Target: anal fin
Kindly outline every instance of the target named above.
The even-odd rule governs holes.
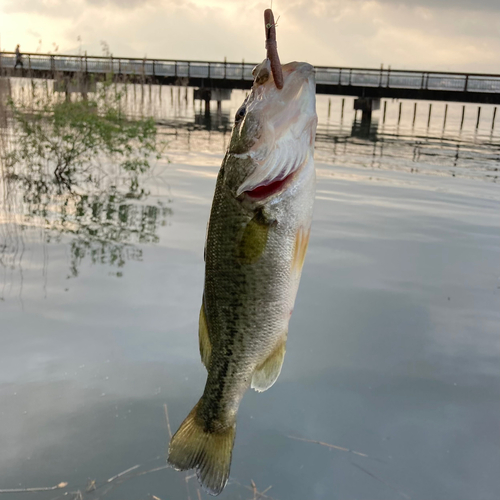
[[[212,348],[209,336],[208,328],[206,319],[204,301],[201,307],[199,319],[199,346],[201,358],[203,365],[208,369],[210,361],[211,352]]]
[[[286,349],[286,335],[264,362],[256,368],[253,374],[251,385],[252,388],[259,392],[267,391],[276,381],[281,371]]]

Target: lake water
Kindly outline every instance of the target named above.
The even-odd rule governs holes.
[[[499,184],[500,122],[492,132],[493,107],[483,106],[477,129],[477,106],[467,105],[461,131],[462,104],[450,104],[444,128],[444,103],[434,103],[428,126],[429,103],[419,102],[413,124],[414,103],[405,101],[398,125],[399,102],[387,101],[385,124],[380,110],[368,130],[355,121],[351,98],[342,99],[318,96],[317,195],[311,240],[292,321],[283,371],[276,385],[262,395],[249,390],[240,407],[230,480],[220,499],[272,498],[278,500],[333,499],[386,500],[399,499],[496,500],[500,487],[500,192]],[[202,393],[206,375],[199,358],[197,328],[204,274],[203,251],[205,233],[217,172],[230,136],[232,118],[245,93],[238,92],[208,117],[192,100],[192,90],[139,88],[130,96],[132,112],[156,116],[161,137],[169,144],[164,158],[136,180],[109,164],[91,176],[81,174],[69,193],[45,173],[0,178],[0,490],[51,487],[66,481],[69,486],[54,491],[4,494],[5,499],[78,498],[119,500],[208,498],[192,475],[164,468],[169,434],[165,413],[174,432]],[[97,490],[84,492],[93,479]]]

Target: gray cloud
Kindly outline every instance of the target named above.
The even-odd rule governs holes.
[[[3,13],[10,14],[20,13],[31,14],[35,13],[55,18],[66,18],[76,20],[81,18],[86,10],[99,8],[104,14],[112,9],[125,12],[149,9],[154,17],[154,10],[158,13],[170,11],[195,10],[209,12],[223,11],[227,8],[238,6],[238,10],[245,11],[258,11],[267,6],[262,2],[256,2],[232,0],[219,0],[203,2],[176,0],[74,0],[70,1],[60,0],[5,0],[3,9]],[[431,12],[443,11],[448,12],[483,12],[487,11],[500,13],[500,0],[290,0],[286,2],[282,0],[276,2],[274,10],[277,15],[299,10],[304,17],[312,15],[316,17],[336,19],[343,10],[352,8],[353,4],[359,5],[360,13],[364,10],[380,7],[390,7],[391,11],[427,9]],[[365,23],[365,29],[369,29],[369,23]]]
[[[498,55],[500,51],[500,0],[274,0],[274,13],[281,16],[278,25],[278,43],[282,61],[305,60],[314,64],[371,67],[390,64],[394,68],[499,72]],[[261,61],[264,55],[262,12],[269,3],[249,0],[216,0],[212,2],[199,0],[102,0],[73,0],[67,3],[60,0],[7,0],[3,13],[24,12],[23,26],[3,27],[2,44],[13,47],[20,42],[24,51],[34,51],[38,43],[32,32],[40,32],[44,42],[59,44],[61,52],[78,52],[80,45],[76,40],[77,35],[82,36],[81,49],[91,54],[101,54],[100,40],[105,40],[115,56],[218,60],[226,57],[232,61]]]
[[[79,12],[87,6],[103,8],[112,6],[119,9],[130,10],[140,7],[151,6],[182,5],[186,3],[181,0],[72,0],[68,1],[62,0],[7,0],[5,3],[4,12],[11,13],[26,12],[31,13],[36,12],[42,14],[57,16],[77,16]]]
[[[143,7],[147,5],[163,5],[167,4],[182,5],[183,2],[180,0],[170,0],[166,1],[162,0],[82,0],[87,4],[100,7],[111,5],[118,8],[127,9],[134,9],[138,7]]]
[[[487,10],[500,11],[500,4],[499,0],[377,0],[378,3],[387,3],[397,5],[403,5],[411,7],[426,7],[434,9],[436,8],[445,9],[462,9],[474,11],[481,10]],[[360,2],[366,2],[366,0],[354,0]]]
[[[72,17],[77,16],[79,12],[79,8],[69,2],[66,2],[62,0],[46,1],[48,0],[7,0],[3,8],[3,12],[7,14],[27,13],[31,14],[36,13],[58,18],[61,17]]]
[[[169,4],[176,5],[183,3],[179,0],[82,0],[78,1],[52,0],[7,0],[5,3],[4,12],[9,13],[37,13],[57,17],[78,17],[81,12],[87,6],[105,8],[110,6],[125,10],[130,10],[148,5],[152,6],[161,4],[165,5]]]
[[[155,6],[160,8],[170,6],[186,6],[187,2],[180,0],[83,0],[77,1],[51,0],[6,0],[4,9],[6,13],[24,12],[37,12],[55,16],[76,15],[80,9],[86,5],[101,8],[111,6],[118,9],[127,10]],[[280,10],[287,10],[288,6],[302,5],[307,8],[313,5],[319,5],[328,10],[333,11],[341,5],[346,5],[355,2],[362,4],[391,4],[396,7],[401,6],[414,8],[423,7],[434,9],[442,9],[479,11],[483,10],[500,11],[500,0],[374,0],[332,0],[294,1],[285,2],[276,2],[275,12],[279,14]],[[232,0],[220,0],[211,7],[211,2],[207,1],[204,7],[215,8],[223,4],[229,5],[239,3]],[[262,6],[262,2],[254,2],[255,7]]]
[[[295,56],[316,64],[371,67],[390,64],[394,68],[498,72],[500,68],[497,55],[500,48],[500,42],[498,38],[500,17],[484,10],[465,12],[460,9],[428,8],[415,8],[412,2],[398,2],[391,0],[372,2],[357,0],[346,2],[342,0],[327,2],[320,0],[299,0],[286,5],[278,35],[279,47],[292,46],[293,38],[305,42],[293,44]],[[440,6],[452,4],[441,1]],[[427,0],[416,0],[422,4]]]

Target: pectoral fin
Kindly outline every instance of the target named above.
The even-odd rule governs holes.
[[[292,264],[292,271],[300,275],[303,266],[308,245],[309,241],[310,231],[310,227],[306,229],[307,228],[300,227],[296,234]]]
[[[255,370],[252,378],[251,387],[257,391],[262,392],[270,388],[276,381],[281,371],[286,349],[286,336],[278,345],[268,358],[259,366]]]
[[[236,249],[237,260],[243,264],[253,264],[260,258],[266,247],[269,233],[269,225],[266,221],[262,213],[258,212],[248,224],[244,228],[239,239]]]
[[[212,348],[209,336],[208,328],[206,319],[204,301],[201,307],[199,319],[199,346],[201,358],[203,365],[208,369],[210,361],[211,352]]]

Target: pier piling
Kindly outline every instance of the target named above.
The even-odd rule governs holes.
[[[380,109],[380,99],[373,98],[359,97],[354,100],[354,108],[357,112],[357,110],[361,110],[362,114],[361,122],[364,124],[370,124],[371,122],[372,112]]]

